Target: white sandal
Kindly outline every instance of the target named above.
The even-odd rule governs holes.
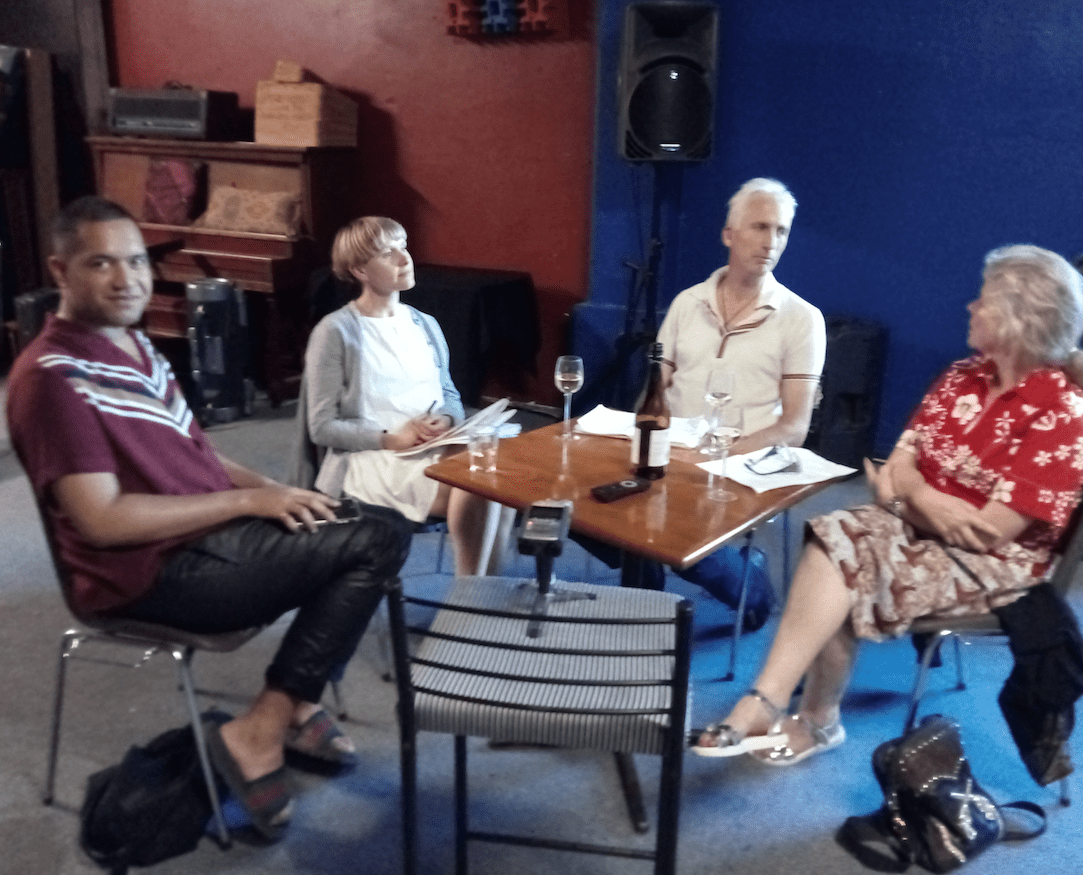
[[[759,755],[755,758],[768,765],[782,767],[794,765],[814,755],[838,747],[846,741],[846,731],[842,724],[840,715],[836,715],[835,719],[826,726],[820,726],[804,714],[794,714],[789,719],[802,723],[807,727],[813,742],[811,746],[800,752],[796,752],[786,743],[782,743],[765,755]]]
[[[753,687],[745,694],[758,700],[771,716],[772,723],[767,735],[742,735],[732,727],[726,724],[711,724],[703,731],[714,738],[714,745],[702,745],[697,743],[690,747],[691,752],[704,757],[731,757],[759,750],[779,748],[786,745],[789,739],[787,734],[778,732],[778,728],[787,715],[758,690]]]

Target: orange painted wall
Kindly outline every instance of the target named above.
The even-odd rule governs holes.
[[[253,107],[256,81],[269,78],[279,58],[297,61],[328,83],[352,93],[361,102],[361,144],[367,188],[356,212],[392,214],[406,225],[416,261],[529,271],[537,288],[544,335],[536,382],[524,394],[553,404],[557,396],[551,384],[552,360],[563,348],[566,316],[571,304],[586,297],[589,253],[595,76],[594,4],[571,0],[571,31],[565,39],[531,42],[508,40],[476,41],[447,35],[444,0],[111,0],[111,14],[117,84],[127,87],[160,87],[172,79],[199,88],[237,91],[242,106]]]

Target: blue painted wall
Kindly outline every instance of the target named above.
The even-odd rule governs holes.
[[[747,177],[777,176],[791,187],[800,202],[789,246],[776,272],[778,279],[831,315],[849,315],[883,322],[891,332],[876,449],[888,449],[924,388],[948,362],[965,354],[966,304],[979,288],[981,259],[989,249],[1006,243],[1033,242],[1072,258],[1083,248],[1083,51],[1083,5],[1076,0],[920,0],[895,3],[855,3],[850,0],[719,0],[720,34],[714,155],[703,163],[632,165],[617,156],[616,78],[626,0],[598,0],[599,77],[590,298],[577,315],[575,343],[593,373],[599,373],[623,329],[632,273],[624,262],[643,261],[652,218],[652,192],[658,183],[662,247],[657,293],[661,311],[679,290],[701,280],[726,259],[718,237],[728,197]]]

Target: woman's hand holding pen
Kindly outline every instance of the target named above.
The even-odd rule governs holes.
[[[397,432],[383,434],[382,448],[398,451],[409,449],[437,437],[445,432],[451,427],[452,421],[448,415],[441,413],[433,413],[437,402],[433,402],[425,413],[404,423]]]

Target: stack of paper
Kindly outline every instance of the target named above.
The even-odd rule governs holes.
[[[516,412],[508,409],[509,399],[505,398],[493,403],[437,437],[411,448],[397,452],[396,456],[405,458],[417,455],[436,447],[467,444],[472,431],[481,427],[493,427],[500,438],[513,437],[521,431],[521,425],[508,422]]]

